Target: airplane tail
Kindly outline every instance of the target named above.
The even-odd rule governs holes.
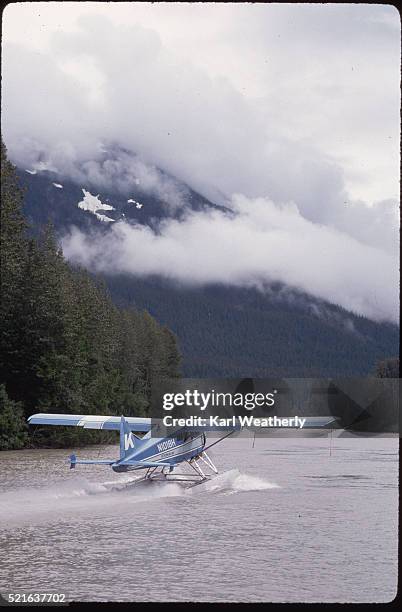
[[[120,460],[124,460],[134,449],[139,438],[133,434],[128,423],[124,417],[125,416],[121,416],[120,427]]]

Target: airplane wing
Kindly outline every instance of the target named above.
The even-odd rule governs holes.
[[[108,430],[120,430],[121,416],[87,415],[56,414],[46,413],[39,413],[33,415],[28,418],[29,425],[47,425],[70,426],[77,426],[89,429]],[[147,417],[124,417],[131,431],[144,432],[149,432],[154,426],[154,433],[158,432],[158,426],[155,421]],[[338,426],[337,420],[330,416],[304,417],[305,421],[302,429],[321,428],[329,428]],[[232,429],[240,429],[241,425],[237,421],[235,426],[229,424],[227,427],[206,425],[206,426],[187,427],[182,429],[188,431],[194,429],[194,431]],[[183,428],[176,428],[179,431]]]
[[[305,422],[302,429],[311,428],[332,428],[339,424],[337,420],[331,416],[318,416],[314,417],[298,417],[300,418],[304,418]]]
[[[289,424],[280,426],[279,424],[274,423],[268,426],[263,425],[258,427],[254,424],[244,425],[247,429],[265,431],[269,429],[277,429],[281,428],[283,430],[292,429],[296,429],[299,431],[303,431],[307,429],[338,429],[340,426],[339,421],[335,418],[331,416],[322,416],[298,417],[298,422],[295,424],[295,417],[286,417],[280,416],[281,421],[287,420]],[[301,422],[303,422],[302,428],[301,426]]]
[[[120,430],[121,416],[87,415],[57,414],[43,413],[39,413],[33,415],[28,418],[28,422],[31,426],[35,424],[42,425],[77,426],[90,429],[107,430]],[[124,417],[127,423],[132,431],[143,432],[148,432],[151,428],[151,419],[144,417]]]
[[[327,429],[339,427],[339,423],[335,417],[329,416],[317,416],[305,417],[302,416],[298,417],[299,424],[302,419],[303,421],[303,426],[301,429],[329,428]],[[282,426],[282,429],[292,429],[296,428],[300,429],[300,425],[293,424],[293,425]],[[279,425],[272,424],[271,426],[267,427],[258,427],[258,429],[271,429],[279,428]],[[279,417],[282,421],[286,419],[289,422],[295,421],[295,417],[285,417],[281,416]],[[250,426],[253,428],[253,425]]]

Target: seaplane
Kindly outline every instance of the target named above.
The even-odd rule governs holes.
[[[114,472],[141,471],[142,476],[134,482],[178,482],[188,487],[195,486],[213,478],[219,471],[206,451],[243,428],[238,421],[227,427],[218,427],[224,434],[208,444],[205,432],[218,429],[210,426],[196,430],[185,428],[179,428],[170,433],[161,437],[161,423],[156,419],[137,417],[59,414],[42,413],[33,415],[28,418],[29,425],[77,426],[86,429],[115,430],[120,432],[120,456],[116,459],[78,459],[75,454],[69,456],[70,469],[75,468],[77,464],[110,466]],[[322,417],[305,417],[304,428],[331,428],[335,421],[332,416]],[[185,471],[177,472],[179,466]]]

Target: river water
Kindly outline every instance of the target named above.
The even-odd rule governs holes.
[[[398,440],[382,438],[334,438],[330,454],[328,438],[279,438],[257,438],[254,449],[250,438],[230,438],[210,451],[221,473],[214,481],[186,490],[176,484],[156,484],[143,487],[131,486],[132,476],[115,474],[107,467],[79,466],[74,470],[69,469],[66,450],[29,450],[0,453],[0,593],[17,592],[65,593],[68,600],[101,601],[385,602],[395,598],[397,586],[398,474]],[[118,456],[117,446],[98,446],[80,450],[78,456],[90,458]]]

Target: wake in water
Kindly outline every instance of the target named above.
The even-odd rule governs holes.
[[[252,491],[261,491],[280,487],[277,484],[266,481],[258,477],[243,473],[236,469],[233,469],[218,475],[211,480],[204,483],[196,487],[193,491],[200,490],[207,491],[211,493],[220,493],[229,494]]]
[[[276,484],[242,473],[237,468],[218,475],[211,480],[192,488],[185,488],[182,484],[157,482],[139,484],[133,477],[120,477],[117,481],[91,482],[83,477],[78,477],[46,487],[17,489],[0,495],[0,527],[6,527],[22,523],[46,522],[89,512],[103,512],[120,506],[152,501],[168,497],[182,497],[202,494],[232,494],[247,491],[261,491],[279,487]]]

